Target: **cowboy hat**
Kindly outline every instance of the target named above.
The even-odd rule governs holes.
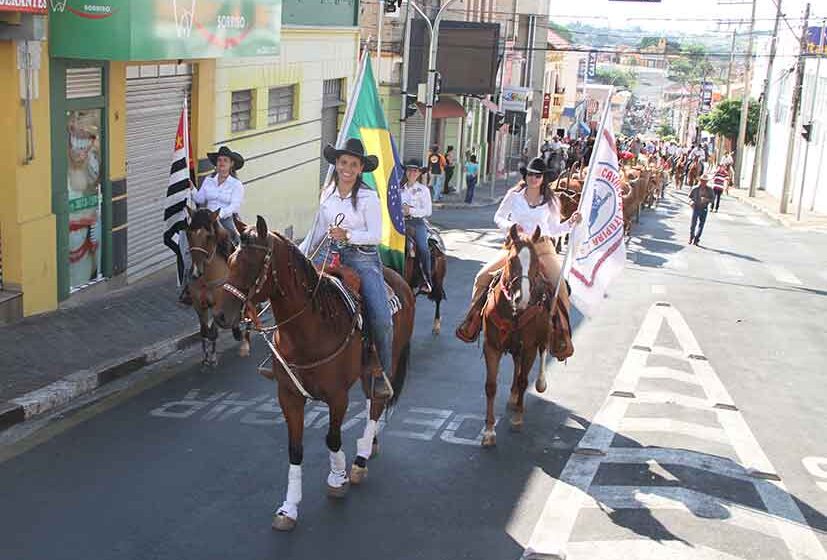
[[[231,151],[227,146],[221,146],[217,152],[208,153],[207,156],[212,165],[216,167],[218,157],[223,156],[230,158],[234,163],[234,170],[240,170],[244,165],[244,158],[239,153]]]
[[[364,146],[361,140],[354,138],[348,138],[343,148],[337,149],[334,145],[329,144],[324,148],[323,155],[328,162],[335,165],[337,158],[342,155],[349,155],[359,158],[363,164],[363,172],[372,172],[377,168],[379,163],[377,157],[373,155],[366,155]]]
[[[524,180],[529,173],[545,174],[547,171],[547,167],[545,162],[542,158],[536,157],[529,162],[528,167],[521,167],[520,172]]]
[[[427,169],[422,164],[421,160],[415,158],[411,158],[404,162],[403,168],[407,169],[412,168],[416,168],[422,170]]]
[[[705,173],[706,174],[701,175],[698,180],[700,181],[709,182],[711,178],[710,175]]]

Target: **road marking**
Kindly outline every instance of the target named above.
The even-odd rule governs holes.
[[[717,254],[715,259],[719,269],[724,275],[736,277],[742,277],[743,273],[738,266],[732,257],[721,254]]]
[[[668,418],[630,418],[626,417],[621,423],[621,430],[624,432],[662,432],[676,434],[680,434],[704,440],[727,444],[729,441],[726,434],[720,429],[689,422],[685,422]]]
[[[771,273],[779,282],[797,285],[802,285],[802,282],[794,274],[784,267],[779,265],[767,265],[767,267]]]
[[[764,479],[775,476],[775,470],[702,351],[687,323],[677,310],[667,304],[659,303],[651,307],[622,365],[611,391],[567,463],[548,497],[523,554],[524,559],[590,560],[594,558],[626,560],[649,558],[733,559],[737,557],[706,547],[672,541],[647,540],[570,542],[574,526],[581,508],[597,503],[615,507],[605,501],[619,500],[613,505],[623,508],[629,488],[593,486],[595,476],[602,463],[624,463],[647,464],[668,473],[668,464],[696,466],[710,472],[752,482],[766,509],[757,511],[735,502],[725,502],[726,508],[741,508],[734,523],[768,534],[780,535],[795,560],[827,560],[827,553],[781,481]],[[713,437],[732,445],[739,463],[692,450],[657,447],[635,448],[612,448],[612,443],[620,428],[688,432]],[[636,392],[639,379],[649,377],[645,363],[651,355],[679,356],[691,369],[707,398],[696,398],[669,392]],[[689,403],[716,414],[720,429],[662,418],[625,418],[629,405],[654,401],[661,402]],[[673,508],[675,499],[688,508],[709,506],[708,499],[701,491],[692,492],[675,486],[645,489],[656,497],[633,506],[651,509],[662,507]],[[671,328],[681,348],[677,350],[654,346],[655,339],[664,322]],[[669,375],[668,368],[653,368],[655,377]],[[718,507],[723,507],[724,500],[718,499]]]
[[[651,291],[653,295],[665,295],[666,293],[666,286],[657,284],[651,286]]]
[[[677,252],[670,255],[659,255],[660,257],[666,259],[662,267],[674,270],[683,271],[688,270],[688,262],[685,255],[681,252]]]
[[[693,374],[667,367],[646,367],[640,374],[640,378],[661,379],[669,379],[683,382],[689,384],[700,384],[698,377]]]
[[[734,221],[734,217],[726,213],[715,213],[716,217],[721,220],[729,222]]]
[[[767,221],[756,216],[747,216],[747,220],[751,223],[755,225],[765,227],[769,225]]]

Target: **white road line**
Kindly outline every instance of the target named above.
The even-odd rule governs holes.
[[[688,262],[685,255],[681,252],[677,252],[670,255],[658,255],[665,259],[663,267],[674,270],[683,271],[688,270]]]
[[[644,404],[672,404],[687,408],[703,410],[712,410],[716,403],[706,398],[701,398],[682,395],[670,392],[659,392],[653,391],[649,392],[633,391],[628,391],[635,394],[634,402]]]
[[[794,274],[784,267],[779,265],[767,265],[767,267],[771,273],[779,282],[797,285],[802,285],[802,282]]]
[[[722,254],[718,254],[715,259],[719,269],[724,275],[736,277],[742,277],[743,273],[737,265],[733,258]]]
[[[767,221],[756,216],[747,216],[747,220],[751,223],[758,226],[764,226],[764,227],[769,225]]]
[[[715,218],[720,219],[720,220],[729,222],[734,220],[733,216],[730,215],[726,213],[715,213]]]
[[[653,295],[665,295],[666,293],[666,286],[657,284],[651,286],[651,291]]]
[[[699,385],[700,383],[699,378],[693,374],[667,367],[648,367],[642,370],[639,377],[643,378],[658,379],[670,379],[680,381],[689,384]]]
[[[795,560],[827,560],[827,553],[782,483],[754,477],[763,473],[771,477],[775,470],[706,358],[683,317],[669,305],[654,304],[650,309],[626,357],[610,394],[585,433],[575,453],[571,456],[547,500],[526,547],[523,558],[624,560],[658,558],[727,559],[735,557],[707,548],[687,545],[683,548],[664,549],[662,544],[651,541],[597,541],[582,543],[569,543],[580,508],[594,501],[589,495],[594,478],[601,463],[630,460],[632,451],[609,448],[619,427],[632,427],[689,430],[700,434],[699,426],[683,422],[633,418],[624,420],[629,404],[647,401],[646,397],[693,403],[699,405],[723,404],[730,408],[714,408],[722,428],[716,434],[725,433],[744,468],[725,463],[721,475],[735,471],[741,479],[745,469],[763,500],[768,515]],[[707,400],[668,393],[635,393],[639,379],[645,376],[645,364],[649,354],[678,354],[689,364],[707,395]],[[679,464],[701,462],[707,471],[723,464],[714,460],[704,461],[703,455],[694,451],[667,449],[660,458]],[[682,350],[654,347],[654,341],[664,320],[672,329]],[[646,447],[638,452],[647,456],[658,452]],[[613,392],[619,390],[628,391],[624,396]]]
[[[634,559],[657,560],[744,560],[738,557],[708,547],[690,545],[681,541],[669,540],[636,540],[575,542],[571,543],[567,560],[630,560]]]
[[[626,417],[621,423],[621,430],[624,434],[628,432],[656,432],[676,434],[680,434],[700,439],[701,440],[713,441],[725,444],[729,443],[726,433],[721,429],[694,423],[676,420],[669,418],[652,418],[648,417],[640,418],[630,418]]]
[[[586,506],[596,508],[603,506],[616,509],[682,510],[705,519],[718,519],[722,522],[752,531],[776,537],[780,537],[774,520],[763,511],[757,511],[718,497],[682,487],[648,486],[593,486],[588,493],[594,501]]]

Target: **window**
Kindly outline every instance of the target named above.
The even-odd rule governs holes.
[[[253,90],[243,90],[241,91],[232,92],[231,127],[231,132],[237,132],[252,129],[253,101]]]
[[[272,125],[287,122],[294,119],[294,108],[295,86],[291,85],[292,86],[272,88],[269,90],[268,111],[268,124]]]

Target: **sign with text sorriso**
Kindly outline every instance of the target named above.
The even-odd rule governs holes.
[[[50,51],[53,56],[69,58],[127,61],[279,55],[282,1],[275,0],[50,0]]]

